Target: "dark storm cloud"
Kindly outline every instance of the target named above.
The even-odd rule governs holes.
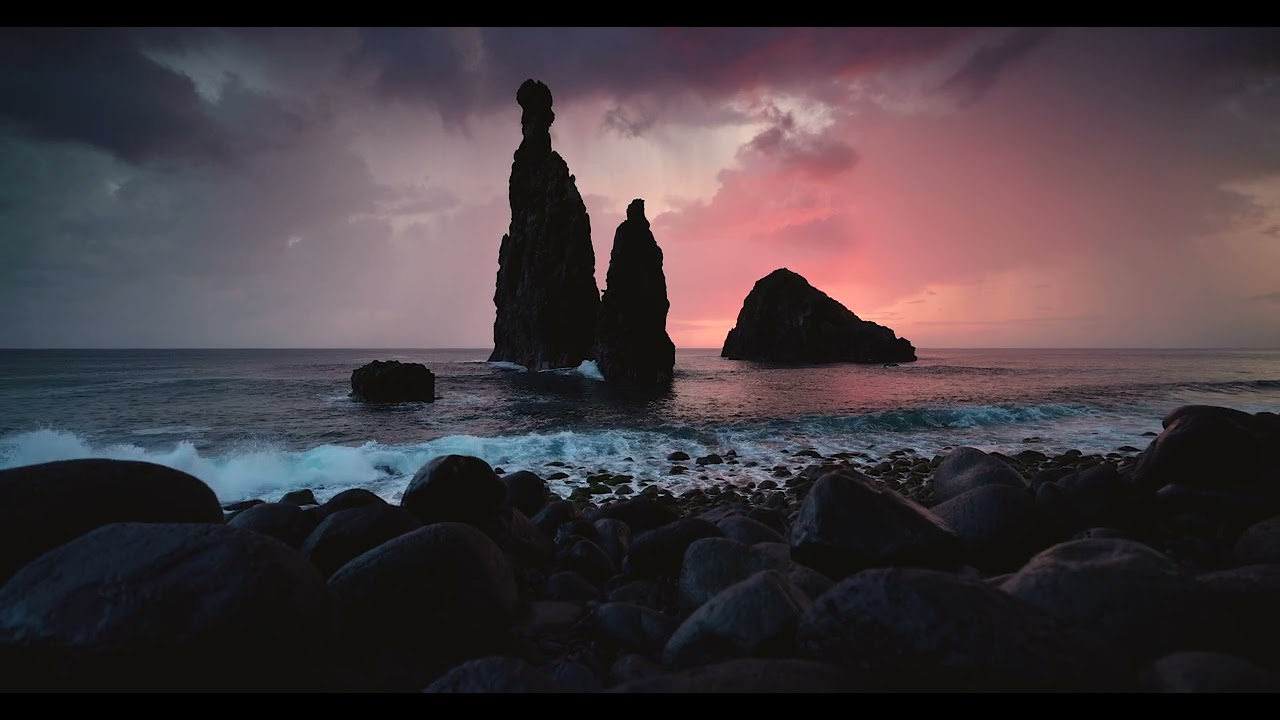
[[[226,151],[191,80],[158,64],[141,53],[127,31],[106,29],[34,29],[4,28],[0,34],[0,116],[25,135],[39,139],[76,141],[102,148],[129,162],[139,162],[160,155],[214,157]]]
[[[688,91],[721,96],[747,89],[804,83],[852,72],[865,71],[931,56],[974,34],[972,30],[953,28],[492,28],[468,30],[432,28],[374,28],[361,30],[362,43],[352,59],[353,66],[372,68],[379,92],[393,99],[429,102],[447,117],[459,118],[497,103],[510,103],[519,82],[530,76],[549,82],[558,101],[593,95],[626,98],[637,94]],[[617,112],[606,121],[632,133],[646,129],[648,118]]]
[[[1029,53],[1049,35],[1050,30],[1043,28],[1026,28],[1013,33],[1005,38],[982,45],[960,68],[943,82],[940,88],[942,92],[951,94],[962,105],[967,105],[977,100],[991,88],[1005,69]]]
[[[798,170],[819,178],[828,178],[850,170],[857,163],[858,155],[850,145],[836,137],[824,134],[805,133],[797,131],[794,114],[772,111],[765,114],[772,120],[772,125],[759,133],[744,146],[745,151],[762,154],[776,160],[783,170]]]

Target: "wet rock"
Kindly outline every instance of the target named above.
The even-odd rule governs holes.
[[[671,461],[686,461],[690,459],[690,456],[686,453],[682,451],[674,451],[667,456],[667,459]]]
[[[96,459],[60,461],[0,470],[0,584],[39,555],[107,524],[124,522],[182,523],[223,523],[223,511],[213,491],[200,480],[186,473],[153,463]]]
[[[355,646],[376,645],[400,646],[459,659],[484,653],[502,635],[508,621],[514,616],[519,601],[515,579],[509,562],[497,545],[478,529],[461,523],[443,522],[420,528],[383,544],[347,563],[328,580],[349,642]]]
[[[374,403],[421,402],[435,402],[434,376],[422,363],[405,363],[397,361],[380,361],[376,360],[352,371],[350,396],[355,400]]]
[[[302,489],[288,492],[280,499],[279,503],[285,503],[292,504],[296,506],[315,505],[319,505],[311,489]]]
[[[628,603],[610,602],[598,606],[595,610],[595,621],[600,632],[621,647],[648,655],[660,652],[676,627],[676,620],[656,610]]]
[[[227,522],[228,526],[251,530],[277,539],[295,548],[300,545],[312,529],[310,520],[296,504],[282,503],[265,503],[254,506],[238,514]]]
[[[621,567],[630,549],[632,538],[631,528],[624,522],[616,519],[606,518],[594,522],[594,526],[599,536],[599,545],[605,552],[616,567]]]
[[[546,483],[537,474],[527,471],[518,471],[501,476],[502,481],[506,486],[506,498],[508,503],[526,516],[532,518],[549,502],[552,496]]]
[[[414,515],[403,508],[382,504],[371,504],[334,513],[328,517],[310,533],[301,547],[301,551],[317,568],[325,578],[332,576],[343,564],[387,541],[423,526]]]
[[[561,689],[551,676],[535,668],[522,659],[511,657],[491,656],[471,660],[451,670],[424,689],[423,693],[548,693],[557,692]]]
[[[727,588],[763,570],[776,570],[787,575],[793,583],[811,597],[826,592],[832,581],[811,568],[792,562],[787,553],[770,551],[767,544],[749,546],[726,538],[707,538],[693,542],[687,550],[681,565],[678,584],[681,607],[687,610],[695,609]]]
[[[353,508],[376,504],[387,505],[386,501],[372,492],[361,488],[355,488],[340,492],[318,507],[312,507],[304,509],[304,513],[310,518],[313,527],[317,526],[325,519],[334,513]]]
[[[506,486],[486,462],[477,457],[458,455],[445,455],[430,460],[419,469],[404,491],[400,504],[416,516],[425,524],[444,522],[482,523],[496,511],[506,497]]]
[[[1246,660],[1229,655],[1207,652],[1180,652],[1160,658],[1140,673],[1138,683],[1139,691],[1169,693],[1243,693],[1280,692],[1280,676]]]
[[[736,540],[750,546],[760,542],[770,542],[777,543],[784,542],[784,538],[772,528],[758,521],[742,516],[736,516],[723,519],[717,525],[725,537]]]
[[[935,501],[939,503],[949,500],[975,488],[993,484],[1004,485],[1020,489],[1026,488],[1027,484],[1017,472],[1004,462],[979,450],[968,447],[960,447],[950,452],[936,470],[932,479]]]
[[[1202,620],[1201,636],[1193,649],[1212,650],[1232,654],[1269,667],[1280,665],[1280,624],[1275,621],[1275,609],[1280,606],[1280,564],[1246,566],[1198,575],[1196,581],[1208,596],[1208,607]]]
[[[532,522],[548,537],[555,537],[557,530],[561,525],[578,517],[578,510],[572,502],[564,500],[552,500],[539,513],[532,517]]]
[[[634,680],[612,688],[607,692],[622,693],[838,693],[859,692],[865,689],[866,683],[861,673],[853,669],[804,660],[747,658],[731,660],[716,664],[692,668],[684,671]]]
[[[716,525],[699,518],[684,518],[638,535],[631,544],[628,557],[631,572],[640,577],[656,575],[677,575],[685,552],[694,541],[709,537],[719,537],[723,534]]]
[[[6,662],[0,686],[8,690],[85,691],[243,691],[273,689],[314,689],[314,668],[327,659],[334,636],[333,608],[322,578],[301,555],[276,539],[258,533],[219,524],[191,523],[117,523],[103,526],[46,553],[20,570],[0,590],[0,642]]]
[[[1232,559],[1236,565],[1280,564],[1280,515],[1249,526],[1237,539],[1232,552]]]
[[[960,543],[953,530],[940,518],[916,503],[887,488],[882,487],[855,470],[848,469],[822,477],[807,496],[791,529],[790,538],[793,559],[833,578],[840,578],[867,567],[895,565],[913,565],[939,567],[955,567],[960,557]]]
[[[765,570],[729,587],[702,605],[687,618],[672,635],[664,649],[664,661],[669,665],[691,665],[755,655],[785,655],[794,648],[795,630],[800,617],[810,606],[811,600],[782,574],[773,570]]]
[[[600,592],[598,588],[579,573],[572,571],[562,571],[553,574],[546,580],[545,593],[547,598],[553,600],[584,603],[599,600]]]
[[[912,568],[883,568],[863,571],[843,580],[816,600],[799,624],[796,641],[808,656],[826,662],[862,668],[870,673],[877,687],[892,690],[933,691],[964,691],[1095,690],[1114,689],[1119,670],[1100,641],[1071,630],[1066,624],[982,582],[932,570]]]
[[[1035,501],[1027,490],[997,484],[977,487],[932,508],[932,512],[944,521],[958,535],[968,562],[987,572],[1001,572],[1016,569],[1043,547],[1043,543],[1048,540],[1043,521],[1038,513]]]
[[[578,538],[562,551],[559,560],[561,567],[568,570],[572,570],[579,573],[593,583],[603,583],[616,573],[617,569],[604,551],[593,542],[584,538]]]
[[[1183,572],[1173,561],[1148,546],[1127,540],[1098,539],[1073,541],[1056,545],[1038,554],[1000,587],[1006,592],[1068,623],[1107,639],[1136,659],[1151,659],[1173,650],[1183,649],[1199,635],[1198,623],[1207,608],[1194,578]]]
[[[635,536],[675,521],[681,517],[674,505],[642,495],[611,504],[592,513],[592,520],[611,518],[623,521],[628,525]]]

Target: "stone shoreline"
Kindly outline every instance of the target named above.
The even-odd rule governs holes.
[[[149,463],[97,460],[50,463],[0,472],[0,660],[0,690],[144,690],[412,692],[1270,691],[1280,689],[1280,430],[1278,416],[1194,405],[1174,411],[1145,451],[1046,456],[1031,449],[1010,457],[963,447],[926,459],[904,449],[881,461],[859,453],[796,452],[773,466],[732,456],[670,459],[689,473],[735,463],[744,476],[674,496],[654,483],[602,472],[566,499],[551,493],[545,480],[558,467],[494,469],[478,458],[443,455],[420,469],[396,506],[365,490],[347,490],[318,505],[310,490],[222,508],[209,488],[189,475]]]

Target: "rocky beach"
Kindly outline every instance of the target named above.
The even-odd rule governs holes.
[[[101,460],[64,461],[0,471],[0,645],[6,690],[131,690],[475,692],[1259,691],[1277,689],[1280,508],[1280,417],[1190,405],[1170,413],[1148,446],[1102,455],[1025,451],[1013,457],[960,447],[930,459],[899,451],[878,464],[810,451],[749,466],[727,448],[721,456],[670,459],[674,468],[737,468],[737,479],[679,495],[612,474],[565,498],[550,492],[545,479],[557,466],[495,470],[481,458],[448,454],[427,462],[394,505],[367,491],[347,490],[318,503],[311,491],[221,506],[209,486],[184,473],[149,463]]]

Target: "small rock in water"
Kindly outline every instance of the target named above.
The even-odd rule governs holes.
[[[696,463],[699,465],[722,464],[724,462],[720,455],[713,453],[696,459]]]
[[[677,451],[670,453],[666,458],[671,461],[678,461],[689,460],[690,456],[686,453],[681,451]]]
[[[1027,437],[1022,440],[1023,443],[1039,443],[1043,440],[1038,436],[1033,436],[1031,437]]]

